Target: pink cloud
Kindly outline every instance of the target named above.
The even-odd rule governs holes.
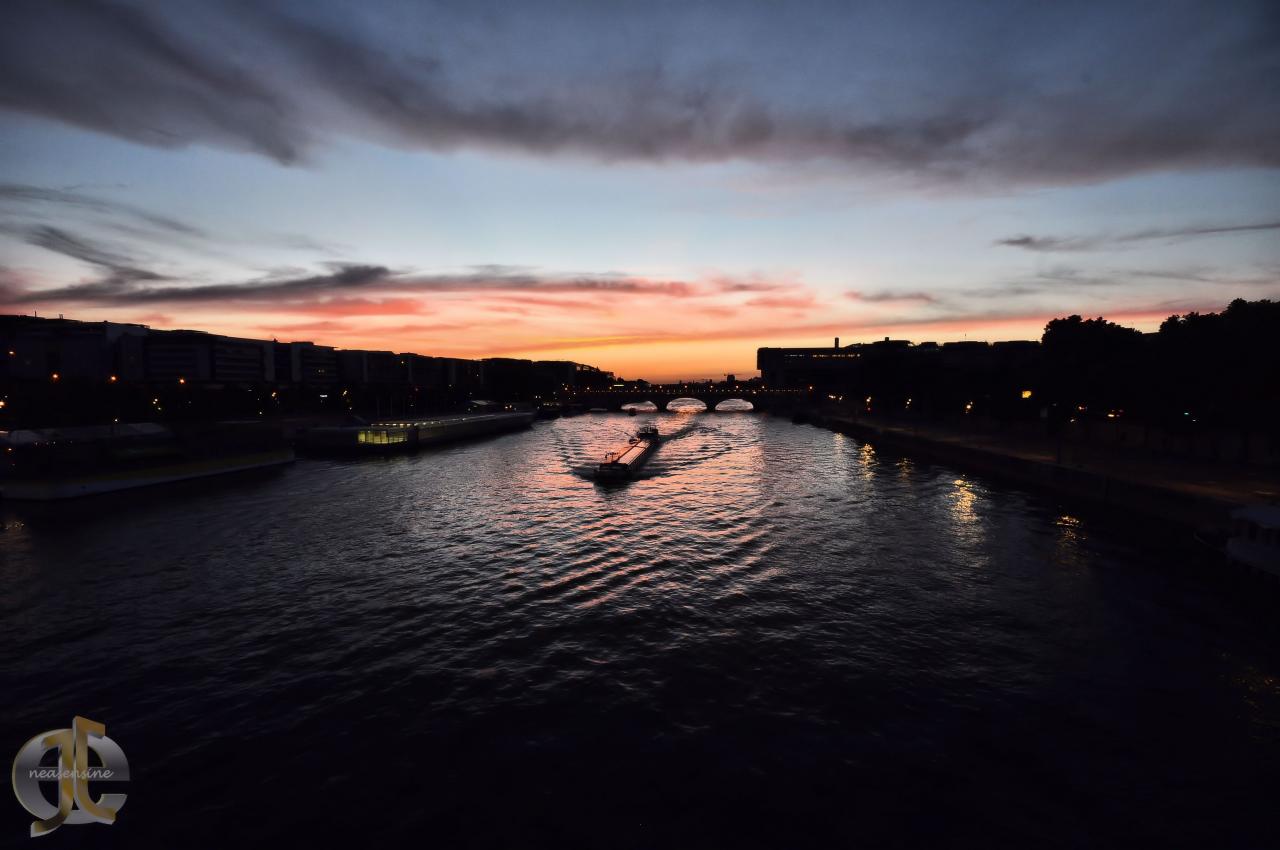
[[[810,293],[791,295],[763,296],[751,299],[745,302],[747,306],[773,309],[806,310],[814,306],[815,302],[814,296]]]
[[[411,298],[336,298],[320,301],[308,302],[297,304],[282,303],[275,305],[281,312],[293,312],[319,316],[371,316],[417,314],[425,312],[425,305],[421,299]]]

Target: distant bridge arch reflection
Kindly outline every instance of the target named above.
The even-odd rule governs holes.
[[[732,406],[736,409],[760,411],[788,409],[803,400],[806,394],[802,389],[774,389],[759,387],[687,384],[679,385],[662,385],[655,384],[645,387],[622,387],[572,392],[573,401],[585,408],[599,408],[615,411],[634,408],[641,413],[651,409],[645,403],[652,405],[654,410],[665,411],[676,409],[671,407],[672,402],[694,400],[701,402],[707,410],[715,410],[725,401],[738,401],[750,407]],[[730,410],[730,405],[725,405],[724,411]]]
[[[665,407],[668,412],[679,413],[697,413],[706,412],[709,408],[708,404],[700,399],[689,397],[681,397],[670,400]]]

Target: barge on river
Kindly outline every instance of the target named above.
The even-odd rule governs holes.
[[[656,426],[648,425],[641,428],[622,450],[606,454],[604,460],[597,465],[594,476],[597,481],[614,482],[631,480],[660,445],[662,438]]]

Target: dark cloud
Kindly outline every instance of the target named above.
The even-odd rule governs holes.
[[[1132,291],[1135,285],[1189,284],[1188,290],[1202,293],[1210,291],[1204,286],[1229,287],[1236,290],[1249,289],[1280,290],[1280,267],[1264,265],[1250,269],[1190,268],[1101,268],[1092,270],[1060,264],[999,283],[957,290],[956,294],[979,298],[1004,298],[1060,294],[1071,295],[1082,289],[1100,292],[1111,289]]]
[[[29,244],[81,261],[98,269],[104,276],[94,282],[76,285],[55,291],[64,292],[76,291],[84,300],[123,294],[134,284],[168,280],[164,275],[140,267],[135,259],[123,253],[57,227],[41,225],[22,230],[0,228],[0,232],[5,232],[23,239]],[[25,301],[25,297],[19,297],[17,302]]]
[[[306,141],[305,128],[288,112],[286,99],[230,59],[234,45],[209,43],[192,32],[180,33],[162,23],[152,11],[129,4],[86,0],[13,0],[4,4],[0,13],[0,77],[7,81],[0,89],[0,107],[36,114],[153,146],[178,148],[196,141],[259,152],[285,163],[297,160]]]
[[[703,287],[683,281],[653,280],[635,277],[543,274],[531,272],[493,274],[481,272],[429,275],[395,272],[385,266],[331,263],[329,273],[269,277],[237,283],[157,286],[146,283],[167,278],[121,264],[124,259],[63,233],[52,233],[42,246],[116,272],[110,279],[47,290],[11,294],[9,303],[58,303],[65,302],[119,305],[202,303],[267,302],[283,305],[373,289],[382,294],[445,294],[530,292],[543,293],[594,293],[624,295],[658,295],[675,298],[692,297],[707,293]]]
[[[685,298],[725,292],[768,292],[779,287],[762,281],[721,279],[698,283],[644,278],[617,272],[581,273],[546,273],[532,266],[477,264],[457,274],[421,274],[378,265],[343,262],[325,262],[323,274],[296,267],[274,269],[258,278],[232,283],[192,283],[189,279],[147,269],[145,262],[122,247],[107,244],[64,227],[40,223],[18,224],[0,220],[0,233],[89,265],[100,273],[98,279],[40,291],[10,281],[0,289],[0,302],[12,304],[68,303],[114,305],[277,302],[303,309],[309,304],[329,308],[345,305],[357,313],[382,308],[380,304],[341,297],[355,292],[376,289],[382,295],[400,295],[493,293],[643,295]],[[141,210],[55,190],[9,185],[0,187],[0,201],[48,202],[102,210],[127,210],[129,215],[165,220]],[[121,230],[135,236],[146,235],[124,226]],[[404,298],[396,302],[409,313]]]
[[[282,232],[269,232],[243,238],[212,233],[175,217],[158,214],[133,204],[86,193],[73,188],[61,189],[24,184],[0,183],[0,210],[30,222],[66,221],[71,216],[89,225],[145,242],[154,243],[157,239],[201,253],[221,253],[226,244],[243,242],[275,246],[295,251],[335,256],[344,250],[342,246],[326,243],[301,234]],[[127,187],[113,186],[116,191]],[[12,232],[14,226],[4,228]]]
[[[720,278],[713,281],[720,291],[726,293],[763,293],[776,292],[788,288],[788,284],[783,283],[753,280],[744,281]]]
[[[1178,228],[1157,228],[1118,234],[1081,237],[1063,237],[1022,235],[997,240],[995,245],[1013,247],[1039,252],[1082,251],[1104,250],[1147,241],[1179,241],[1197,237],[1270,231],[1280,229],[1280,221],[1224,225],[1189,226]]]
[[[1159,281],[1172,281],[1194,283],[1205,283],[1236,287],[1280,287],[1280,265],[1258,267],[1251,270],[1229,270],[1209,268],[1183,269],[1133,269],[1120,273],[1130,279],[1151,279]]]
[[[334,255],[340,254],[346,249],[342,246],[327,243],[302,234],[288,233],[274,233],[265,235],[256,241],[265,244],[273,245],[297,251],[315,254]]]
[[[906,292],[884,291],[868,293],[856,290],[845,292],[845,297],[859,302],[878,303],[913,302],[927,304],[933,304],[939,301],[938,297],[926,292]]]
[[[162,148],[206,144],[254,152],[291,164],[330,136],[355,135],[402,147],[442,150],[480,146],[539,154],[576,153],[602,160],[824,162],[932,179],[1036,183],[1090,181],[1147,171],[1228,166],[1280,166],[1280,24],[1272,0],[1240,0],[1225,15],[1215,3],[983,4],[962,17],[946,2],[864,9],[823,2],[787,6],[724,4],[589,5],[565,4],[389,4],[372,13],[337,3],[109,3],[86,0],[9,0],[0,11],[0,108],[32,113]]]
[[[1001,246],[1022,248],[1027,250],[1038,251],[1079,250],[1079,240],[1070,240],[1054,237],[1039,237],[1027,235],[1021,235],[998,240],[994,243]]]
[[[957,294],[980,298],[995,298],[1033,296],[1056,293],[1071,293],[1078,288],[1093,289],[1104,289],[1123,285],[1127,281],[1116,272],[1091,272],[1074,266],[1056,265],[1008,281],[958,290]]]
[[[312,297],[329,293],[343,293],[385,282],[393,275],[390,270],[381,266],[359,265],[342,265],[334,268],[330,273],[283,279],[268,279],[239,283],[186,286],[110,286],[99,284],[76,285],[50,290],[29,292],[19,298],[17,303],[50,303],[65,302],[119,305],[136,305],[143,304],[283,300],[293,297]]]
[[[647,58],[637,67],[604,67],[603,86],[569,99],[553,89],[518,98],[492,91],[473,98],[450,86],[448,71],[436,57],[398,63],[382,45],[356,42],[309,19],[269,13],[266,6],[257,10],[276,41],[285,46],[330,93],[397,143],[447,150],[476,144],[545,153],[569,150],[610,159],[663,160],[723,160],[735,157],[775,159],[822,157],[880,160],[901,165],[925,163],[942,149],[962,143],[983,125],[977,113],[930,115],[888,123],[877,121],[856,122],[823,116],[784,116],[748,95],[704,81],[691,85],[676,80]]]
[[[0,184],[0,204],[15,205],[53,205],[76,208],[110,216],[126,216],[158,229],[188,236],[203,235],[198,228],[173,218],[155,214],[128,204],[112,201],[70,190],[61,190],[21,184]]]
[[[27,232],[26,239],[29,243],[113,272],[126,275],[134,280],[162,280],[161,276],[151,272],[137,268],[127,257],[58,228],[46,226],[37,226]]]

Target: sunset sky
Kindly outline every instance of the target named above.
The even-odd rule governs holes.
[[[0,9],[0,309],[431,354],[576,359],[630,376],[660,380],[754,373],[755,348],[898,337],[920,340],[1036,338],[1053,315],[1101,315],[1149,330],[1170,313],[1222,308],[1231,298],[1280,297],[1280,16],[1274,1],[1186,3],[415,3],[15,3]]]

